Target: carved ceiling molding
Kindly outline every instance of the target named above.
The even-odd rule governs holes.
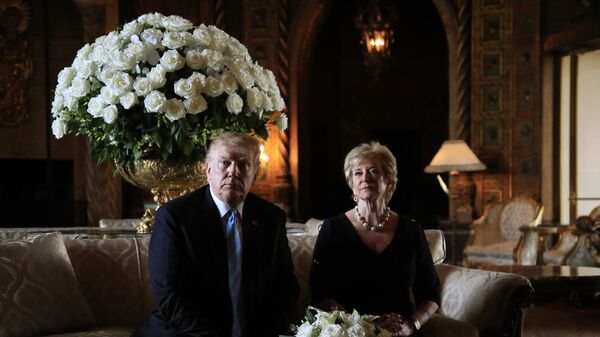
[[[27,83],[33,71],[33,67],[25,34],[30,22],[30,7],[25,1],[17,0],[3,0],[0,4],[0,126],[17,126],[29,120],[29,113],[27,103]]]

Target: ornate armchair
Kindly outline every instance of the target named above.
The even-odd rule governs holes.
[[[543,259],[545,264],[558,265],[583,266],[594,266],[600,264],[600,205],[592,210],[588,216],[583,216],[578,218],[575,226],[569,226],[565,232],[560,235],[556,244],[550,249],[544,252]]]
[[[470,236],[465,247],[463,255],[463,265],[472,266],[479,264],[517,264],[532,265],[536,264],[537,254],[537,242],[525,242],[519,229],[522,226],[537,226],[541,221],[543,209],[536,201],[527,197],[515,197],[505,205],[493,203],[486,206],[482,217],[473,222]]]

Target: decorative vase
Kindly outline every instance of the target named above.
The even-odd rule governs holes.
[[[204,163],[200,162],[189,164],[175,164],[163,161],[155,160],[137,160],[133,164],[124,166],[119,172],[123,178],[135,186],[151,192],[154,200],[157,204],[156,209],[146,209],[139,225],[137,229],[138,233],[151,233],[156,210],[165,203],[172,199],[194,190],[207,183],[206,173],[204,169]]]

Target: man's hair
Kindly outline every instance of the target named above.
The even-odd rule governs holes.
[[[344,163],[344,170],[345,176],[348,186],[352,189],[352,172],[356,164],[361,160],[370,157],[375,157],[379,159],[383,175],[390,185],[385,192],[385,203],[388,204],[396,188],[397,182],[397,168],[396,159],[389,149],[389,148],[376,141],[373,141],[368,144],[366,143],[361,144],[354,148],[346,155]]]
[[[260,156],[260,144],[257,138],[251,135],[228,131],[226,131],[213,138],[210,144],[206,157],[206,163],[211,162],[215,149],[223,146],[241,149],[250,156],[250,160],[252,160],[257,173],[260,166],[259,160]]]

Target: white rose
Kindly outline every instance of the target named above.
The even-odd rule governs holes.
[[[145,96],[153,89],[151,84],[149,80],[147,78],[141,77],[137,77],[133,85],[133,88],[138,96]]]
[[[114,123],[117,118],[118,114],[118,108],[114,105],[109,105],[102,110],[102,116],[104,120],[107,124],[111,124]]]
[[[165,95],[161,92],[157,91],[152,91],[144,100],[144,105],[147,111],[152,112],[161,112],[163,109],[167,100],[166,99]]]
[[[321,330],[319,337],[341,337],[343,334],[343,330],[341,326],[337,324],[330,324],[326,326]]]
[[[210,76],[206,81],[206,84],[204,90],[209,96],[214,97],[220,96],[223,92],[224,91],[223,84],[220,80],[214,77]]]
[[[131,92],[127,92],[127,93],[121,95],[120,98],[120,103],[123,107],[125,109],[129,109],[133,106],[138,103],[138,97],[135,93]]]
[[[73,111],[78,108],[78,104],[79,100],[78,98],[71,95],[70,94],[69,92],[65,92],[64,98],[64,102],[63,104],[66,109],[70,111]]]
[[[236,91],[238,87],[237,82],[234,76],[230,73],[226,73],[221,76],[221,80],[223,84],[225,92],[229,93],[227,94],[231,94]]]
[[[92,76],[92,75],[96,73],[96,63],[90,60],[85,60],[87,61],[82,61],[79,66],[76,70],[77,72],[76,76],[79,77],[84,78],[88,78]]]
[[[251,61],[251,58],[246,47],[236,39],[232,37],[230,37],[230,42],[228,46],[228,52],[230,56],[243,59],[247,61]]]
[[[219,29],[214,26],[209,26],[208,29],[209,30],[212,37],[210,47],[214,50],[220,53],[221,53],[225,52],[229,43],[229,37],[226,33]]]
[[[103,45],[105,50],[110,51],[118,50],[122,47],[123,43],[121,38],[116,31],[111,31],[102,42],[102,46]]]
[[[64,98],[63,98],[62,94],[55,94],[54,98],[52,102],[51,112],[53,117],[55,117],[59,114],[58,113],[63,107]]]
[[[206,57],[207,61],[207,66],[214,70],[215,71],[219,71],[223,68],[224,64],[224,59],[223,55],[219,52],[213,50],[207,49],[206,49],[202,51],[202,54]]]
[[[236,78],[238,82],[242,87],[243,88],[247,90],[251,88],[254,84],[254,79],[250,74],[249,72],[242,70],[235,74]]]
[[[257,111],[262,110],[262,100],[263,96],[259,90],[253,87],[249,89],[248,89],[246,93],[246,97],[248,106],[250,110],[254,112],[259,112]]]
[[[116,74],[112,77],[111,84],[111,89],[118,95],[122,94],[131,90],[133,85],[133,81],[132,77],[128,74],[126,73],[120,72]]]
[[[144,61],[145,60],[146,52],[146,43],[144,42],[136,42],[135,43],[131,43],[126,47],[125,52],[125,53],[129,54],[134,58],[134,62]]]
[[[94,49],[91,56],[91,59],[95,62],[99,64],[105,64],[109,63],[109,61],[108,52],[105,50],[103,45],[99,44],[98,44],[94,46]]]
[[[121,33],[126,36],[129,37],[133,35],[139,35],[143,28],[143,24],[135,20],[130,22],[129,22],[124,25],[122,30]]]
[[[104,83],[108,85],[110,84],[114,75],[118,72],[115,68],[111,67],[105,67],[100,71],[99,75],[99,79]]]
[[[175,50],[167,50],[162,56],[160,60],[160,64],[164,67],[166,71],[172,72],[181,69],[185,64],[185,59]]]
[[[254,64],[251,68],[251,72],[253,75],[257,84],[262,90],[267,91],[269,88],[269,83],[268,78],[265,74],[263,69],[261,66]]]
[[[65,67],[59,72],[58,77],[58,85],[61,86],[66,86],[70,85],[72,81],[76,74],[74,69],[70,67]]]
[[[77,77],[72,81],[70,89],[68,89],[70,94],[75,97],[83,97],[89,93],[91,88],[90,82],[86,79],[85,79]]]
[[[92,52],[93,52],[93,48],[91,45],[87,44],[85,44],[77,53],[77,58],[80,58],[84,60],[89,60]]]
[[[181,47],[185,46],[187,42],[185,34],[178,32],[165,32],[164,36],[163,37],[162,44],[168,48],[173,49],[181,48]],[[188,34],[190,33],[184,32]]]
[[[163,27],[163,19],[166,17],[162,14],[158,13],[149,13],[151,14],[146,14],[139,18],[140,22],[142,22],[154,27],[161,28]]]
[[[58,118],[53,121],[52,126],[52,131],[56,139],[59,139],[63,137],[67,132],[67,127],[66,123],[63,118]]]
[[[100,96],[104,101],[107,104],[115,104],[119,102],[119,98],[112,88],[108,86],[105,86],[101,88],[100,92]]]
[[[150,28],[145,30],[141,33],[141,37],[143,41],[148,42],[151,46],[156,47],[162,46],[161,42],[163,37],[163,33],[161,30],[157,29]]]
[[[160,88],[164,86],[166,82],[166,76],[164,68],[161,64],[158,64],[157,66],[153,68],[148,72],[147,77],[152,88]]]
[[[194,95],[187,98],[184,102],[184,103],[187,113],[192,114],[196,114],[206,110],[207,108],[207,103],[203,96],[201,95]]]
[[[111,54],[113,61],[114,64],[117,69],[124,70],[130,70],[134,68],[135,66],[135,58],[130,54],[126,52],[121,52],[117,50]]]
[[[277,95],[271,92],[269,92],[269,95],[273,104],[273,110],[277,111],[281,111],[285,109],[285,102],[282,97],[278,94]]]
[[[156,50],[150,46],[149,46],[145,49],[145,53],[144,57],[150,65],[154,66],[158,64],[160,61],[160,56]]]
[[[170,99],[166,101],[165,108],[165,114],[167,118],[171,121],[174,121],[184,117],[186,113],[184,104],[181,100],[175,99]]]
[[[203,47],[208,47],[211,43],[212,38],[207,28],[204,24],[202,24],[196,29],[195,29],[193,33],[193,37],[197,44]]]
[[[366,337],[366,333],[365,332],[360,325],[351,325],[348,330],[347,333],[348,337]]]
[[[287,129],[288,125],[288,119],[287,115],[282,113],[276,120],[276,122],[275,122],[280,131],[284,131]]]
[[[312,337],[313,329],[314,329],[312,325],[308,322],[305,321],[302,325],[299,326],[295,336],[298,337]]]
[[[274,105],[270,97],[267,93],[263,92],[262,93],[262,99],[263,103],[262,105],[265,111],[274,111]]]
[[[174,83],[174,90],[175,94],[179,95],[179,96],[187,98],[194,94],[194,86],[191,80],[187,79],[179,79],[178,81]]]
[[[171,15],[168,17],[163,18],[162,23],[165,28],[171,31],[179,32],[182,31],[186,31],[192,28],[193,28],[193,24],[190,21],[179,16],[173,15]]]
[[[99,117],[102,115],[102,111],[107,105],[103,98],[99,96],[90,99],[88,103],[87,112],[94,117]]]
[[[234,114],[238,114],[242,111],[243,105],[243,100],[238,94],[234,93],[229,95],[226,101],[226,106],[229,112]]]
[[[189,79],[192,83],[196,92],[200,92],[204,90],[206,83],[206,77],[203,73],[194,72],[189,78]]]
[[[199,50],[195,49],[191,50],[186,51],[186,63],[191,69],[196,70],[205,67],[207,63],[207,59]]]

